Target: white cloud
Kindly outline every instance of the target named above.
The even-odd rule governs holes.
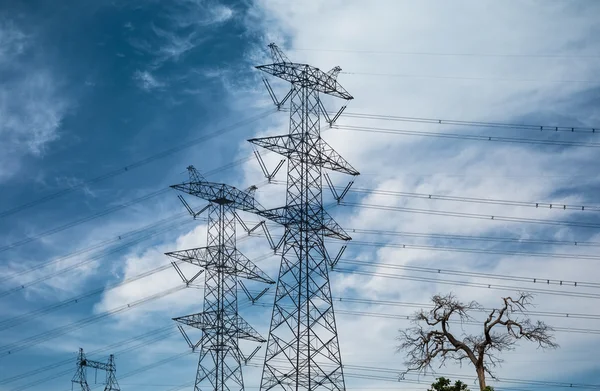
[[[215,23],[222,23],[229,20],[233,17],[234,13],[232,9],[226,6],[222,5],[219,5],[211,9],[212,18],[212,22]]]
[[[584,12],[561,3],[536,2],[503,4],[489,1],[423,2],[378,1],[367,6],[363,1],[320,1],[305,3],[281,1],[258,1],[248,27],[271,39],[286,36],[291,59],[328,69],[338,64],[347,72],[362,72],[544,80],[595,79],[600,67],[594,59],[503,56],[436,56],[365,53],[352,51],[371,50],[406,52],[539,54],[552,53],[574,56],[598,52],[598,43],[589,39],[589,27],[595,23],[593,10]],[[331,130],[323,135],[363,175],[358,177],[354,187],[488,198],[585,203],[589,194],[568,192],[559,197],[555,192],[565,188],[565,175],[586,175],[586,185],[600,180],[593,168],[597,156],[593,148],[553,150],[511,145],[457,141],[447,141]],[[443,118],[512,122],[526,116],[553,123],[557,113],[569,124],[576,120],[589,127],[598,116],[589,108],[568,106],[574,96],[585,96],[587,89],[598,86],[578,83],[510,82],[416,78],[389,78],[341,74],[338,79],[356,98],[346,111]],[[593,262],[577,261],[577,267],[566,260],[453,253],[431,251],[349,246],[346,256],[374,263],[370,270],[407,276],[432,277],[428,274],[391,270],[378,263],[479,271],[491,273],[593,281],[600,278],[600,272]],[[575,237],[588,233],[564,228],[386,212],[358,208],[350,213],[340,206],[331,212],[344,227],[432,233],[560,238]],[[574,379],[572,374],[595,365],[594,347],[600,345],[598,336],[572,333],[556,333],[562,348],[555,352],[541,353],[525,343],[515,352],[504,355],[508,362],[498,372],[500,376],[530,379]],[[476,298],[486,306],[496,305],[505,291],[367,276],[332,273],[334,296],[425,303],[433,293],[453,291],[466,300]],[[403,356],[394,354],[396,330],[407,325],[404,321],[338,314],[338,324],[344,362],[402,369]],[[574,212],[395,198],[371,195],[357,201],[404,207],[544,219],[582,219],[591,215]],[[97,308],[98,312],[178,284],[176,273],[166,275],[106,293]],[[135,315],[118,317],[121,327],[143,323],[144,315],[167,318],[197,304],[199,293],[187,291],[146,307]],[[125,277],[166,262],[163,251],[204,245],[204,232],[182,236],[176,243],[127,257]],[[536,302],[540,311],[587,312],[596,302],[559,296],[537,295]],[[336,302],[336,308],[404,315],[412,312],[412,308],[391,308],[382,305],[360,306]],[[271,185],[257,193],[261,202],[270,207],[283,203],[282,186]],[[443,131],[447,128],[342,119],[338,123]],[[287,114],[282,113],[260,132],[260,136],[287,133]],[[563,327],[595,328],[594,323],[584,320],[550,318],[545,321]],[[240,106],[250,101],[253,108],[268,101],[267,93],[246,90]],[[254,162],[243,166],[245,184],[262,181],[258,165]],[[407,239],[355,235],[355,240],[401,242]],[[560,253],[585,253],[581,248],[543,248]],[[470,368],[448,367],[444,372],[472,375]],[[266,61],[266,47],[250,53],[255,60]],[[274,275],[278,268],[275,260],[263,269]],[[489,281],[481,278],[447,277],[468,282]],[[518,137],[546,137],[546,133],[520,133]],[[269,153],[265,158],[273,168],[279,157]],[[351,52],[314,51],[293,49],[343,49]],[[427,238],[409,243],[440,244]],[[245,142],[239,149],[245,157],[250,147]],[[248,378],[250,384],[258,384],[257,373]],[[268,316],[256,328],[265,330]],[[523,283],[514,285],[536,288],[540,285]],[[327,101],[330,108],[342,103]],[[493,245],[479,245],[484,249],[494,249]],[[401,388],[413,385],[397,384]]]
[[[0,71],[6,76],[0,87],[0,181],[8,179],[18,171],[23,159],[28,156],[41,157],[50,143],[58,139],[60,126],[69,106],[65,97],[60,92],[56,77],[45,64],[40,64],[31,58],[25,59],[25,55],[29,55],[33,45],[32,39],[12,24],[0,24]]]
[[[225,5],[216,2],[212,3],[202,0],[181,0],[177,2],[178,7],[174,7],[179,11],[170,15],[171,19],[181,28],[186,28],[191,26],[200,27],[209,26],[226,22],[233,18],[235,14],[233,9]]]
[[[137,70],[134,74],[134,80],[136,80],[140,88],[144,89],[146,91],[151,91],[156,89],[160,89],[166,86],[166,83],[159,81],[148,71],[143,71]]]
[[[12,23],[4,21],[0,23],[0,64],[7,62],[25,51],[28,41],[28,37]]]
[[[423,2],[378,1],[367,4],[359,1],[314,1],[307,3],[279,1],[257,1],[248,28],[285,47],[289,59],[327,69],[339,64],[346,72],[442,76],[491,79],[536,79],[532,82],[370,76],[341,74],[337,80],[355,97],[346,111],[404,116],[513,122],[525,117],[555,124],[577,123],[596,127],[597,114],[590,108],[568,105],[600,84],[544,82],[559,80],[596,80],[600,67],[596,61],[582,56],[598,53],[599,43],[589,39],[598,5],[589,5],[588,11],[565,3],[535,2],[503,4],[491,1]],[[593,169],[596,154],[594,149],[551,150],[515,145],[440,140],[332,130],[323,135],[362,175],[356,179],[355,187],[485,198],[584,203],[590,195],[577,192],[557,197],[556,191],[570,187],[564,176],[584,173],[587,177],[581,185],[598,184],[600,179]],[[575,269],[569,260],[447,253],[432,251],[348,246],[352,257],[374,263],[373,271],[427,277],[432,275],[387,269],[378,263],[480,271],[491,273],[593,281],[600,279],[600,272],[593,262],[578,261]],[[402,213],[357,208],[352,214],[337,207],[334,214],[344,227],[414,232],[561,238],[588,236],[589,232],[581,230]],[[556,352],[541,353],[523,343],[514,354],[506,354],[507,361],[498,375],[510,378],[575,380],[574,372],[592,369],[594,350],[585,347],[600,345],[598,336],[557,332],[557,340],[564,347]],[[511,292],[385,278],[334,273],[334,295],[425,303],[433,293],[453,291],[466,300],[476,298],[486,305],[497,305],[500,296]],[[344,363],[350,365],[374,360],[376,366],[402,369],[403,355],[394,355],[395,335],[407,322],[339,315],[338,320]],[[560,211],[408,199],[370,195],[359,202],[435,210],[557,220],[566,219],[577,220],[592,216]],[[595,301],[543,295],[536,296],[537,310],[587,313]],[[464,129],[341,118],[338,123],[418,130],[475,133],[496,135],[498,130]],[[441,245],[432,239],[418,241],[356,234],[354,240]],[[595,328],[593,321],[550,319],[545,321],[563,327]],[[413,310],[368,306],[366,311],[407,314]],[[553,136],[545,133],[515,132],[512,137],[543,138]],[[275,129],[276,121],[260,136],[287,133],[285,125]],[[260,174],[254,163],[244,169],[250,183]],[[539,251],[587,253],[580,249],[546,247]],[[472,370],[450,365],[444,372],[473,375]],[[473,53],[469,56],[400,54],[405,53]],[[566,56],[553,58],[517,56],[521,54],[556,54]],[[455,242],[446,245],[487,248],[492,246]],[[264,57],[268,50],[261,45],[262,54],[252,53],[253,59]],[[480,278],[451,278],[446,279],[482,282]],[[326,101],[333,110],[343,102]],[[576,358],[587,360],[584,368],[575,362]],[[522,283],[513,285],[536,288],[540,285]],[[357,308],[347,302],[335,308]],[[476,54],[510,54],[506,56],[482,56]]]
[[[161,28],[152,22],[151,27],[154,37],[132,37],[128,40],[134,48],[142,52],[150,54],[153,58],[149,65],[150,71],[135,71],[134,78],[140,81],[139,87],[147,91],[166,86],[167,83],[157,81],[156,77],[157,73],[165,72],[164,65],[170,63],[180,61],[206,41],[215,25],[225,23],[234,16],[234,11],[229,7],[219,4],[208,4],[204,1],[186,0],[181,0],[173,3],[169,10],[164,16],[166,23],[161,23]],[[189,77],[189,71],[181,74],[173,75],[172,78],[179,80]],[[131,32],[136,31],[131,24],[127,23],[125,27]]]

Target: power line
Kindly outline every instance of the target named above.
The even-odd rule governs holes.
[[[424,214],[441,216],[458,217],[485,220],[492,220],[510,222],[516,222],[551,225],[568,226],[587,228],[600,228],[600,224],[583,222],[569,221],[551,220],[524,218],[506,216],[488,215],[468,213],[437,210],[432,210],[379,205],[373,204],[364,204],[348,202],[342,202],[343,205],[351,206],[363,208],[390,211],[405,212],[419,214]]]
[[[558,203],[538,202],[521,201],[497,199],[442,195],[422,193],[394,191],[382,189],[350,188],[350,192],[392,196],[413,198],[435,200],[450,201],[466,203],[491,204],[493,205],[514,206],[525,207],[542,209],[565,210],[589,211],[600,212],[600,206],[586,205],[575,205]],[[340,187],[335,188],[344,190]]]
[[[350,303],[380,306],[387,306],[407,308],[434,308],[434,305],[430,303],[417,303],[396,301],[358,298],[350,297],[334,297],[335,301],[342,303]],[[595,320],[600,318],[600,314],[574,313],[567,313],[543,311],[536,311],[528,310],[524,313],[528,315],[557,318],[584,319],[584,320],[591,319]],[[473,311],[490,313],[493,309],[491,308],[482,308],[478,309],[474,309]]]
[[[127,343],[137,341],[142,341],[137,344],[115,352],[115,357],[149,345],[162,340],[178,331],[171,326],[168,326],[152,330],[139,336],[133,337],[91,352],[90,354],[96,354],[109,351],[115,348],[120,347]],[[36,374],[63,366],[72,364],[72,359],[68,359],[50,365],[32,370],[6,379],[0,380],[0,384],[7,384],[24,378],[28,378]],[[71,369],[67,371],[58,373],[37,381],[20,386],[15,389],[9,391],[20,391],[34,386],[67,374],[73,373]],[[250,301],[245,302],[243,299],[241,302],[240,309],[246,308],[250,305]],[[149,336],[153,338],[145,339]]]
[[[436,268],[419,267],[415,266],[386,264],[387,263],[373,263],[350,259],[341,258],[340,261],[347,263],[357,263],[355,264],[377,267],[381,266],[384,267],[400,268],[422,272],[483,278],[542,284],[546,285],[571,286],[583,288],[600,288],[600,283],[584,281],[576,281],[565,279],[561,279],[542,277],[511,276],[507,275],[488,273],[474,272]],[[438,251],[461,252],[474,252],[479,253],[484,252],[512,255],[528,255],[535,256],[564,255],[571,259],[571,254],[559,254],[532,252],[521,252],[517,253],[508,251],[503,252],[483,249],[475,249],[446,247],[424,246],[420,247],[415,245],[414,249],[437,249]],[[397,244],[391,243],[363,242],[352,240],[345,245],[370,246],[386,247],[385,246],[413,249],[412,245]],[[354,232],[354,229],[342,228],[350,232]],[[253,233],[253,235],[263,236],[265,234],[259,233]],[[374,233],[379,232],[375,230],[368,231]],[[393,231],[382,231],[394,234]]]
[[[575,126],[561,126],[543,125],[523,124],[477,121],[447,119],[416,117],[400,116],[390,115],[352,112],[344,112],[341,117],[381,120],[400,122],[419,123],[441,125],[466,126],[475,127],[522,130],[558,132],[579,133],[593,134],[599,133],[600,128]]]
[[[176,332],[176,329],[170,325],[167,327],[163,327],[151,330],[143,334],[122,340],[118,342],[96,350],[89,353],[93,355],[106,352],[116,348],[121,348],[128,343],[143,340],[149,337],[156,337],[168,331],[167,335],[170,335]],[[54,369],[61,366],[72,364],[74,360],[70,359],[60,361],[43,367],[36,368],[36,369],[6,378],[0,380],[0,385],[8,384],[22,379],[31,377],[37,374]],[[119,352],[121,353],[135,349],[132,347],[127,348],[122,350]],[[138,347],[145,346],[148,342],[144,342],[133,346]]]
[[[501,255],[535,257],[566,259],[589,260],[600,260],[600,255],[576,254],[564,254],[545,252],[513,251],[509,250],[480,249],[476,248],[470,248],[446,246],[424,245],[410,244],[382,242],[350,241],[347,245],[382,247],[396,248],[418,250],[468,253]]]
[[[527,207],[541,209],[566,210],[589,211],[600,212],[600,206],[590,205],[574,205],[570,204],[529,201],[508,200],[459,196],[452,196],[426,193],[406,192],[383,189],[355,188],[350,188],[347,192],[356,193],[362,193],[389,196],[434,200],[449,201],[467,203],[488,204],[495,205],[510,206]],[[283,181],[274,180],[270,182],[280,185],[286,185]],[[333,186],[334,189],[344,191],[346,187],[337,186]]]
[[[226,133],[236,128],[259,120],[275,112],[274,110],[270,109],[255,116],[249,117],[237,122],[219,129],[213,132],[191,140],[182,145],[170,148],[141,160],[98,176],[78,184],[40,198],[0,212],[0,218],[12,215],[26,209],[70,193],[82,187],[114,177],[175,153],[199,144],[210,139]]]
[[[447,285],[456,285],[466,287],[501,290],[516,291],[526,291],[532,293],[544,294],[557,296],[585,298],[592,299],[600,299],[600,294],[579,292],[551,290],[550,289],[528,288],[486,283],[479,283],[467,281],[449,280],[414,276],[393,274],[377,272],[372,272],[361,270],[334,268],[333,271],[342,273],[394,279],[422,282]]]
[[[590,282],[580,282],[569,280],[564,280],[541,278],[517,276],[457,270],[405,265],[398,265],[378,262],[376,263],[367,262],[354,259],[342,259],[340,261],[347,264],[352,264],[364,266],[416,271],[424,273],[441,274],[460,276],[501,280],[549,285],[567,286],[571,286],[583,288],[600,288],[600,283]]]
[[[416,232],[397,231],[381,230],[370,230],[354,228],[344,228],[348,231],[355,233],[371,235],[397,236],[406,237],[429,238],[455,240],[473,241],[496,242],[508,243],[531,244],[556,245],[591,247],[600,247],[600,242],[570,240],[536,239],[532,239],[513,237],[477,236],[453,234],[430,233]]]
[[[336,313],[351,316],[356,316],[380,318],[407,321],[411,321],[411,315],[380,313],[361,311],[344,310],[336,309]],[[552,329],[557,332],[579,333],[584,334],[589,334],[600,335],[600,329],[586,329],[567,327],[553,327]],[[449,321],[453,324],[474,325],[481,325],[481,322],[471,321]],[[287,305],[282,305],[282,307],[292,309]],[[267,305],[261,303],[260,306],[267,307]]]
[[[411,55],[421,56],[464,57],[498,57],[521,58],[580,58],[585,59],[600,58],[600,55],[588,54],[583,55],[579,54],[550,54],[518,53],[488,53],[448,52],[436,52],[414,51],[380,50],[366,50],[344,49],[330,49],[308,48],[294,48],[293,51],[333,52],[338,53],[378,54]]]
[[[8,355],[26,348],[46,341],[52,339],[100,320],[112,315],[123,312],[143,304],[166,296],[186,288],[185,285],[168,289],[163,291],[111,310],[62,326],[25,339],[18,342],[2,346],[0,346],[0,357]],[[270,252],[259,257],[254,262],[258,262],[272,256]],[[142,278],[137,276],[124,283],[130,282]],[[69,300],[68,303],[74,303],[74,300]],[[83,295],[89,295],[89,292]],[[247,236],[239,240],[249,237]],[[146,273],[148,275],[152,273]],[[122,284],[116,284],[117,286]]]
[[[71,331],[78,329],[118,313],[124,312],[151,301],[156,300],[186,288],[183,286],[178,286],[170,288],[119,307],[68,324],[63,326],[58,327],[7,345],[0,346],[0,357],[4,357],[57,337],[66,334]]]
[[[34,236],[27,237],[7,245],[0,247],[0,253],[31,242],[36,240],[73,227],[83,223],[91,221],[95,219],[144,201],[163,194],[167,193],[169,189],[165,188],[150,193],[127,202],[104,210],[85,217],[51,229]]]
[[[0,321],[0,331],[8,329],[24,323],[51,312],[70,305],[79,303],[82,300],[128,284],[153,275],[165,270],[170,269],[171,265],[167,264],[133,276],[129,278],[84,293],[73,298],[68,299],[52,305],[41,308],[19,315],[6,319]]]
[[[155,228],[170,220],[180,220],[180,218],[189,215],[186,211],[165,218],[141,228],[131,231],[121,235],[118,235],[116,239],[110,239],[83,249],[72,252],[50,261],[9,275],[0,279],[0,282],[43,268],[72,257],[99,248],[103,247],[107,244],[120,241],[127,236],[142,232],[151,228]],[[194,222],[186,220],[185,222],[172,224],[167,229],[163,229],[132,241],[114,249],[104,254],[99,254],[90,259],[83,261],[64,269],[54,272],[52,276],[58,275],[105,256],[119,251],[132,245],[140,242],[156,235],[167,231],[175,226],[180,226]],[[43,276],[35,280],[0,293],[0,298],[8,294],[13,293],[48,278]],[[267,182],[256,184],[255,186],[261,186]],[[207,220],[202,218],[197,220]]]
[[[34,236],[25,238],[7,245],[0,247],[0,252],[2,252],[34,241],[43,237],[51,235],[76,226],[83,223],[91,221],[97,218],[102,217],[130,206],[166,193],[172,190],[169,187],[158,190],[145,195],[126,202],[85,217],[51,229]],[[207,172],[206,176],[215,174],[231,168],[249,160],[252,157],[246,157]],[[269,182],[265,181],[254,186],[260,186]]]
[[[414,136],[454,139],[480,141],[488,141],[509,143],[526,144],[552,145],[557,146],[586,147],[591,147],[596,148],[600,147],[600,143],[592,142],[565,141],[545,139],[535,139],[508,137],[465,134],[461,134],[437,132],[418,131],[403,129],[396,129],[376,127],[357,126],[347,125],[334,125],[335,129],[375,133]]]
[[[358,378],[382,380],[398,382],[418,383],[423,384],[420,380],[406,379],[401,379],[399,375],[403,372],[395,368],[389,368],[350,364],[345,364],[344,367],[358,372],[351,372]],[[548,386],[567,388],[599,389],[600,385],[593,384],[535,380],[512,378],[501,378],[496,381],[503,383],[508,383],[525,385]],[[453,377],[457,374],[435,372],[426,374],[420,373],[409,373],[406,375],[421,376],[449,376]],[[393,378],[387,378],[377,375],[373,375],[373,373],[395,374]],[[463,378],[476,379],[473,375],[462,376]],[[359,373],[364,371],[368,372],[367,374]],[[253,362],[248,365],[256,365]]]
[[[111,244],[121,242],[125,239],[136,235],[160,226],[167,222],[173,222],[185,216],[189,216],[187,212],[177,214],[173,215],[127,232],[121,233],[110,239],[105,240],[87,247],[73,251],[55,258],[50,261],[41,263],[36,265],[2,277],[0,281],[1,282],[39,270],[76,256],[84,254],[107,246]]]
[[[157,235],[170,231],[183,225],[192,223],[193,221],[183,221],[181,222],[177,221],[156,231],[140,237],[133,240],[120,246],[118,246],[108,251],[102,252],[96,255],[47,274],[41,276],[31,281],[26,282],[7,290],[0,292],[0,298],[4,297],[22,290],[26,288],[73,270],[90,263],[96,260],[101,259],[109,255],[117,253],[131,246],[142,242]]]
[[[403,78],[426,78],[435,79],[456,80],[479,81],[502,82],[523,82],[546,83],[578,83],[595,84],[600,83],[600,80],[585,80],[581,79],[579,80],[575,79],[569,80],[554,80],[532,79],[525,78],[521,79],[505,78],[481,77],[456,76],[452,75],[429,75],[407,74],[386,73],[366,72],[340,72],[340,74],[364,76],[390,77]]]
[[[176,330],[172,329],[168,333],[156,335],[151,339],[145,340],[133,346],[117,351],[114,355],[127,353],[163,340],[169,336],[176,333]],[[18,386],[10,391],[21,391],[60,377],[72,373],[72,368],[67,369],[67,370],[55,373],[49,376]],[[72,365],[73,360],[69,359],[56,364],[29,372],[26,374],[19,375],[17,380],[25,378],[28,378],[48,369],[45,368],[51,367],[51,369],[66,365]],[[108,351],[105,347],[102,351]]]
[[[430,303],[416,303],[396,301],[360,298],[354,297],[348,297],[334,296],[333,298],[335,302],[342,303],[351,303],[372,306],[400,307],[405,308],[421,308],[435,307]],[[566,318],[572,319],[591,320],[600,319],[600,314],[578,313],[568,313],[544,311],[528,311],[524,312],[528,315],[563,319]],[[493,309],[491,308],[479,308],[472,311],[490,313]],[[267,292],[264,296],[273,296],[273,292]],[[395,315],[405,318],[412,315]],[[261,306],[266,307],[267,305],[262,302]]]

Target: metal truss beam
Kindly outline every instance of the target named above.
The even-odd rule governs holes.
[[[248,211],[255,211],[263,208],[254,200],[254,187],[244,191],[228,185],[206,181],[194,167],[188,167],[190,179],[186,182],[171,187],[209,201],[208,214],[207,246],[165,253],[169,257],[195,265],[203,269],[205,278],[203,311],[195,314],[174,318],[177,323],[202,330],[202,335],[197,343],[192,343],[183,328],[179,328],[189,346],[194,350],[198,348],[200,353],[194,391],[243,391],[244,385],[241,366],[247,359],[242,353],[239,346],[239,339],[262,343],[266,340],[238,314],[238,290],[243,290],[238,279],[243,278],[270,284],[275,282],[236,248],[236,221],[240,218],[235,212],[235,208]],[[199,214],[191,211],[191,215],[195,217]]]
[[[327,169],[355,176],[360,174],[328,144],[320,136],[320,117],[325,114],[318,94],[326,94],[348,100],[353,98],[336,80],[341,68],[336,67],[327,73],[309,65],[290,62],[276,45],[270,44],[270,48],[274,63],[256,68],[291,83],[291,94],[288,94],[290,119],[288,135],[250,139],[251,143],[278,153],[288,158],[286,203],[285,207],[256,211],[259,215],[284,225],[286,229],[281,252],[282,256],[261,382],[261,391],[276,389],[291,391],[308,390],[346,391],[328,271],[332,263],[324,244],[324,236],[347,240],[352,239],[323,208],[322,192],[323,170]],[[326,122],[334,122],[326,116]]]

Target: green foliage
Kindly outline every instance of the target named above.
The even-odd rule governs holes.
[[[450,380],[443,377],[439,377],[436,382],[432,384],[431,388],[427,391],[469,391],[467,385],[459,380],[452,385]],[[487,387],[485,391],[493,391],[492,387]]]
[[[488,386],[483,390],[486,391],[494,391],[494,388],[490,386]]]

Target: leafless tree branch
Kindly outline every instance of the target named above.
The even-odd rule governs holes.
[[[491,379],[496,379],[491,369],[499,365],[503,362],[496,354],[513,349],[520,339],[535,342],[542,348],[557,348],[553,335],[553,329],[541,321],[533,322],[526,315],[527,309],[532,306],[533,295],[521,292],[517,298],[507,297],[502,298],[503,305],[491,311],[483,322],[482,334],[461,336],[451,330],[451,324],[472,324],[476,320],[469,314],[473,311],[480,311],[484,308],[475,301],[462,303],[452,293],[445,295],[436,295],[432,297],[434,308],[427,312],[421,309],[412,316],[413,327],[399,331],[397,350],[405,352],[407,371],[415,371],[426,372],[431,369],[433,362],[438,361],[441,368],[449,360],[462,364],[465,359],[472,364],[476,370],[481,391],[486,387],[485,380],[486,373]]]

